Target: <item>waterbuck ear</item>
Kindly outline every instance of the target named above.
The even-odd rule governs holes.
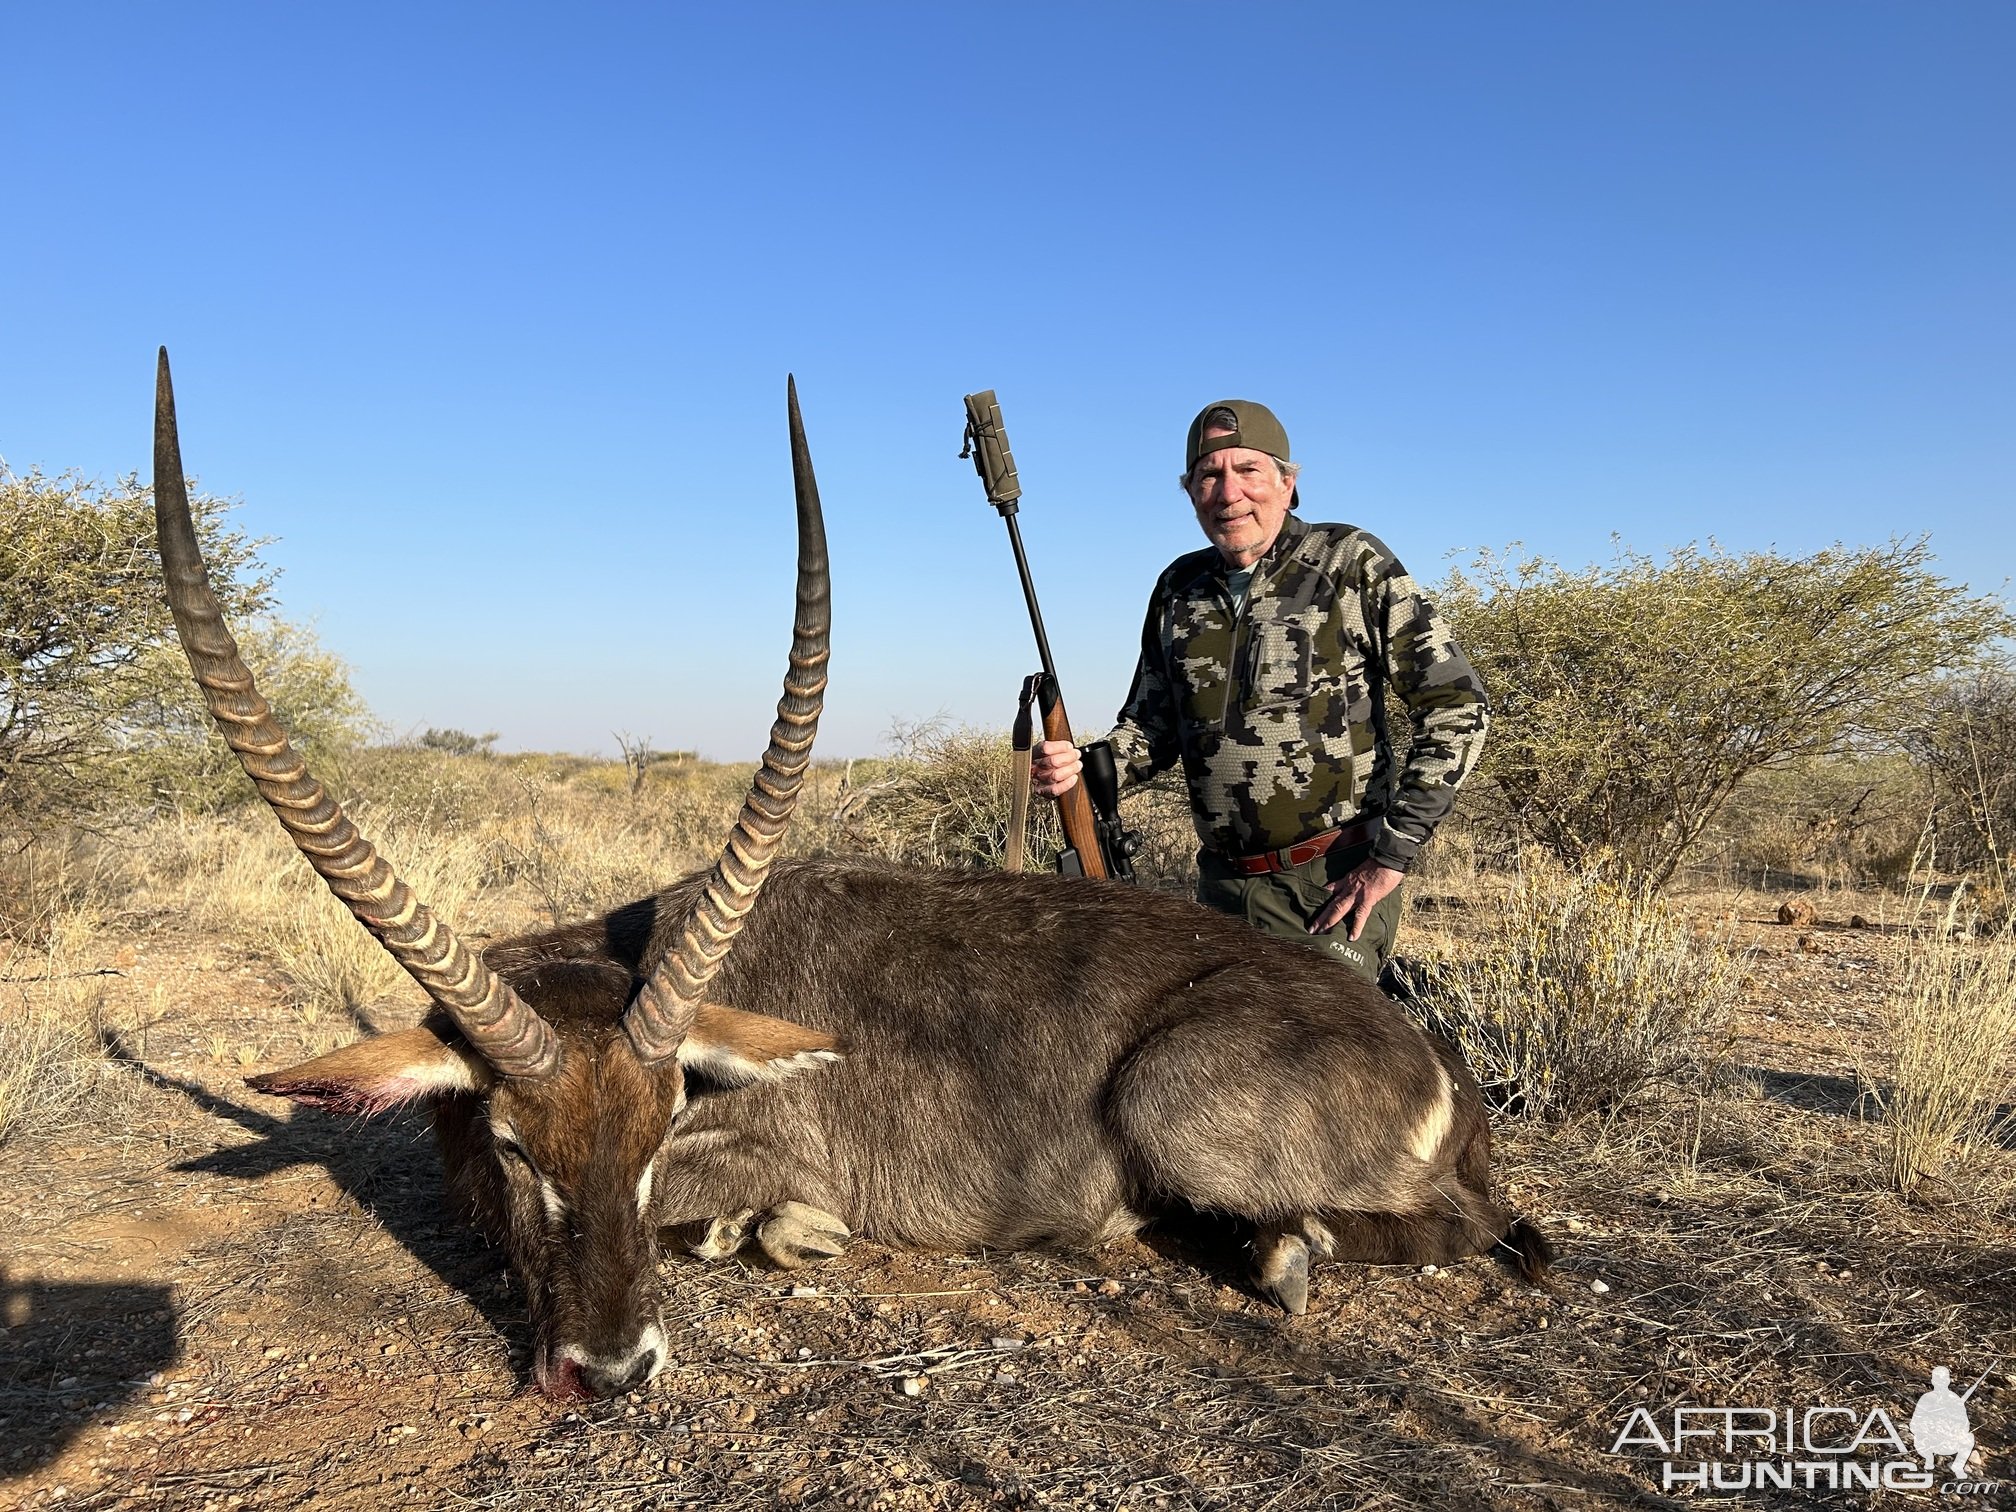
[[[485,1091],[494,1081],[494,1072],[482,1058],[458,1040],[445,1040],[427,1027],[419,1027],[362,1040],[296,1066],[247,1078],[247,1085],[260,1092],[282,1096],[307,1105],[366,1116],[424,1099]]]
[[[695,1022],[676,1052],[683,1068],[724,1086],[740,1086],[759,1081],[774,1081],[839,1060],[841,1052],[831,1035],[785,1020],[702,1002],[697,1011]]]

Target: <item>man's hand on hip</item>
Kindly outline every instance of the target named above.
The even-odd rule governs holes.
[[[1056,798],[1067,792],[1077,783],[1082,767],[1082,758],[1078,747],[1067,741],[1046,740],[1034,745],[1031,761],[1031,783],[1033,791],[1041,797]]]
[[[1348,939],[1357,941],[1372,910],[1403,881],[1404,872],[1368,859],[1331,885],[1331,898],[1308,927],[1311,934],[1329,933],[1342,921],[1348,921]]]

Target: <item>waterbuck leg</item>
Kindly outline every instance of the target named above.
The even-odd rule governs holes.
[[[1331,1256],[1334,1241],[1328,1227],[1309,1214],[1282,1223],[1262,1225],[1255,1236],[1252,1278],[1256,1287],[1291,1315],[1301,1316],[1307,1309],[1310,1273],[1314,1258]]]
[[[774,1207],[757,1232],[758,1243],[774,1264],[784,1269],[796,1269],[819,1260],[833,1258],[842,1254],[851,1232],[842,1220],[816,1207],[793,1201],[786,1201]]]
[[[732,1216],[718,1216],[707,1221],[700,1237],[688,1247],[690,1254],[705,1260],[723,1260],[731,1257],[739,1251],[747,1241],[749,1224],[755,1216],[755,1209],[746,1209]]]
[[[1516,1221],[1513,1214],[1458,1178],[1452,1175],[1434,1184],[1435,1206],[1421,1212],[1329,1213],[1337,1258],[1369,1264],[1450,1265],[1472,1255],[1495,1253],[1528,1280],[1541,1280],[1552,1258],[1550,1249],[1532,1226]]]

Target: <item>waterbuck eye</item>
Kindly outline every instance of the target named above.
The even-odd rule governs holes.
[[[532,1170],[532,1164],[522,1147],[514,1140],[499,1138],[497,1142],[497,1150],[502,1158],[522,1165]]]

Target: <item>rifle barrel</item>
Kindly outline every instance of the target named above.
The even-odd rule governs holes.
[[[1057,680],[1052,656],[1017,521],[1013,513],[1003,512],[1033,629],[1043,671],[1054,687]]]

